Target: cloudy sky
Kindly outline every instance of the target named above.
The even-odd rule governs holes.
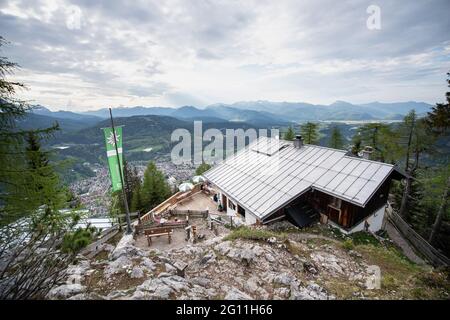
[[[229,103],[246,100],[296,101],[327,104],[337,100],[359,103],[374,101],[422,101],[433,103],[444,100],[446,72],[450,71],[450,0],[410,1],[364,1],[212,0],[124,1],[66,1],[62,0],[34,1],[0,0],[0,35],[11,42],[1,53],[22,66],[15,78],[26,83],[29,89],[20,96],[55,109],[78,111],[111,106],[175,106],[188,105],[203,106],[214,103]],[[373,11],[366,12],[370,4],[380,7],[380,29],[367,28],[367,19],[373,17]]]

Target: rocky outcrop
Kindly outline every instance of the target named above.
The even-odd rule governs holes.
[[[296,241],[281,242],[275,238],[265,242],[243,240],[225,241],[220,237],[209,239],[200,243],[166,251],[153,250],[149,251],[136,247],[132,236],[124,236],[114,250],[110,251],[107,260],[97,261],[84,261],[69,270],[69,278],[75,281],[65,283],[53,288],[49,297],[53,299],[228,299],[238,300],[245,299],[298,299],[305,300],[318,299],[323,300],[336,298],[333,294],[320,284],[320,280],[334,278],[359,284],[364,287],[367,274],[367,265],[358,259],[354,259],[345,251],[338,252],[332,245],[312,245]]]

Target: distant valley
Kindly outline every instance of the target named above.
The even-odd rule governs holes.
[[[430,110],[431,105],[419,102],[383,103],[376,102],[362,105],[354,105],[348,102],[338,101],[328,106],[303,103],[257,101],[253,102],[238,102],[230,105],[217,104],[202,108],[187,106],[177,108],[155,107],[121,107],[112,109],[116,125],[124,125],[124,147],[126,159],[130,161],[146,161],[168,155],[174,143],[171,140],[171,133],[178,128],[183,128],[193,132],[193,122],[200,119],[203,123],[203,130],[210,128],[224,129],[277,128],[282,132],[291,124],[298,129],[299,123],[306,121],[320,122],[321,134],[320,144],[326,145],[331,125],[338,125],[348,142],[358,126],[367,121],[392,121],[401,119],[410,109],[415,109],[418,114],[425,114]],[[68,182],[94,175],[90,165],[106,165],[106,160],[102,128],[110,125],[108,108],[88,112],[52,111],[42,106],[35,106],[34,111],[18,122],[18,127],[24,129],[46,128],[57,122],[61,130],[44,143],[55,151],[55,156],[60,160],[64,160],[68,163],[61,173]]]

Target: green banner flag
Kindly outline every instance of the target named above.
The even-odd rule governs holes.
[[[106,144],[107,157],[112,184],[112,188],[113,192],[118,191],[122,189],[122,185],[120,177],[119,166],[117,159],[116,151],[115,146],[114,136],[112,128],[103,128],[104,132]],[[122,138],[122,127],[116,127],[115,131],[117,142],[117,147],[119,155],[120,167],[123,177],[123,173]]]

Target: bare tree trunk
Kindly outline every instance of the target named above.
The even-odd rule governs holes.
[[[402,217],[404,217],[406,210],[407,203],[410,192],[412,179],[410,178],[412,177],[407,177],[405,183],[405,185],[400,207],[399,214]]]
[[[450,195],[450,176],[447,181],[447,184],[444,191],[442,198],[441,204],[439,208],[439,210],[432,228],[432,231],[428,240],[429,243],[432,244],[436,237],[438,233],[442,223],[442,219],[447,207],[447,200]]]

